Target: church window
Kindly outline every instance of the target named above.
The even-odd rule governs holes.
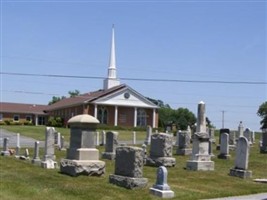
[[[147,117],[145,109],[138,109],[137,112],[137,126],[139,126],[143,127],[147,125],[146,115]]]
[[[98,119],[101,124],[107,124],[107,117],[108,113],[106,108],[104,107],[100,107],[98,110],[98,116],[97,114],[98,118]]]

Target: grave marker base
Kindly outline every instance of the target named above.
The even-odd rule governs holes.
[[[105,162],[98,160],[78,160],[62,159],[60,163],[60,169],[61,173],[67,174],[71,176],[85,175],[92,176],[100,176],[104,174],[105,172]]]
[[[244,170],[240,169],[237,169],[233,168],[235,169],[230,169],[230,171],[229,175],[232,176],[238,177],[240,178],[244,178],[242,179],[247,178],[251,178],[252,176],[252,171]]]
[[[170,167],[174,167],[176,164],[176,159],[172,157],[160,157],[154,158],[156,157],[148,157],[146,160],[146,165],[150,166],[154,166],[158,167],[161,166]]]
[[[159,197],[164,198],[173,198],[174,196],[174,192],[171,190],[160,190],[152,187],[151,189],[150,187],[150,194],[152,194]]]
[[[136,178],[124,176],[116,175],[111,174],[109,177],[109,183],[115,184],[115,185],[129,189],[143,188],[146,187],[147,183],[148,183],[148,179],[146,178]]]
[[[186,169],[188,170],[203,171],[213,171],[214,169],[214,162],[212,161],[194,161],[190,160],[188,161],[187,161],[186,165]]]
[[[219,159],[224,159],[229,160],[231,156],[232,155],[226,154],[220,154],[216,157]]]
[[[102,155],[102,159],[114,160],[116,155],[116,154],[112,152],[103,152]]]
[[[187,148],[183,149],[177,149],[176,152],[177,155],[191,155],[192,153],[192,149],[190,148]]]

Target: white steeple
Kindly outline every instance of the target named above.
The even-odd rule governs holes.
[[[111,46],[110,59],[108,71],[108,76],[104,81],[104,90],[108,89],[115,86],[120,85],[120,83],[118,79],[117,80],[116,69],[116,64],[115,47],[115,37],[114,24],[112,27],[112,37]]]

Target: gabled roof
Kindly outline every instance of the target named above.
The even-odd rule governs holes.
[[[59,109],[66,108],[73,106],[81,105],[83,104],[90,103],[97,104],[98,100],[99,100],[111,97],[123,91],[129,90],[136,94],[142,101],[148,103],[149,107],[158,108],[158,106],[154,104],[154,103],[150,101],[142,95],[134,90],[130,87],[124,84],[119,85],[106,90],[100,90],[83,94],[78,96],[66,98],[59,101],[47,107],[46,111],[50,111]]]
[[[100,90],[92,92],[87,93],[73,97],[66,98],[59,101],[47,107],[46,111],[50,111],[62,108],[64,108],[72,106],[79,105],[83,104],[88,103],[95,100],[96,99],[114,92],[123,88],[127,86],[123,84],[121,84],[121,85],[113,87],[109,89],[105,90]]]
[[[45,105],[31,104],[13,103],[5,102],[0,102],[0,112],[3,113],[15,113],[20,114],[18,113],[33,114],[45,115],[44,110],[49,106]]]

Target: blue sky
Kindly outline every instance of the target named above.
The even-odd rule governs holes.
[[[267,58],[266,53],[267,1],[223,1],[85,1],[21,1],[1,0],[1,72],[68,75],[106,77],[110,50],[112,24],[115,24],[117,71],[119,78],[163,79],[205,81],[262,82],[264,84],[228,84],[206,83],[170,82],[152,82],[121,80],[145,96],[162,100],[173,108],[185,107],[196,114],[198,102],[202,100],[206,103],[206,114],[217,128],[222,128],[222,110],[226,112],[224,126],[233,129],[237,129],[239,121],[243,121],[244,126],[258,131],[260,118],[256,114],[259,105],[267,100]],[[1,101],[26,103],[47,104],[53,96],[68,96],[68,91],[77,89],[82,93],[102,89],[104,82],[100,79],[82,79],[16,76],[1,75]]]

